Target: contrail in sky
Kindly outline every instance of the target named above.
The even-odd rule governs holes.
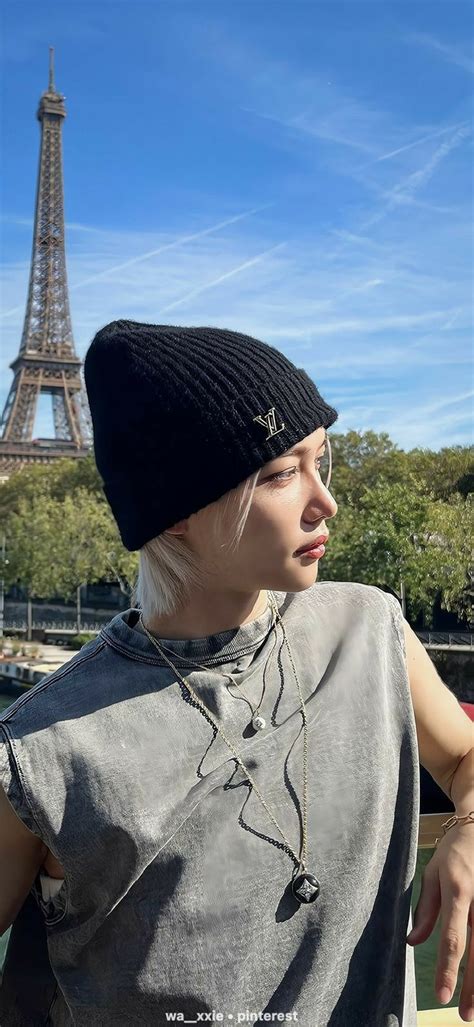
[[[448,140],[444,141],[434,152],[429,160],[418,170],[404,178],[389,191],[383,194],[387,201],[386,205],[361,225],[358,230],[364,231],[382,219],[398,204],[411,202],[419,190],[430,180],[439,164],[450,154],[452,150],[463,142],[471,134],[467,122],[461,125]]]
[[[70,287],[71,291],[82,287],[116,272],[148,259],[156,255],[205,236],[253,215],[274,205],[270,203],[249,210],[243,213],[215,224],[208,228],[186,236],[182,236],[170,243],[162,245],[155,249],[108,268],[81,281]],[[18,306],[5,312],[2,316],[6,318],[23,310],[23,306]]]
[[[373,164],[387,160],[414,147],[415,147],[449,132],[468,124],[467,123],[460,123],[457,125],[451,125],[419,138],[394,150],[386,153],[376,158],[372,161],[365,165],[359,170],[363,170]]]
[[[140,255],[98,273],[76,284],[73,288],[79,288],[96,280],[150,258],[161,253],[169,250],[217,231],[254,214],[273,204],[268,204],[261,207],[255,208],[241,214],[225,220],[199,232],[189,235],[180,237],[171,243],[163,245],[153,250]]]
[[[179,299],[167,305],[157,313],[161,314],[168,311],[192,298],[193,298],[210,288],[252,266],[264,259],[265,257],[286,245],[286,242],[282,242],[258,255],[254,258],[242,264],[230,271],[222,275],[210,282],[198,288],[191,291]]]

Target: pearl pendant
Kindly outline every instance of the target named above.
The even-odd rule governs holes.
[[[296,877],[292,883],[292,891],[294,895],[300,903],[311,903],[318,897],[320,890],[320,886],[315,876],[310,873],[306,872]]]
[[[264,718],[257,714],[252,719],[252,727],[257,731],[263,730],[266,726],[266,722]]]

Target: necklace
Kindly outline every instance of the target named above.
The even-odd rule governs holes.
[[[205,717],[222,737],[233,753],[239,765],[283,840],[284,845],[273,840],[274,844],[285,850],[295,864],[291,884],[292,893],[300,904],[313,902],[320,894],[320,885],[315,876],[306,869],[307,831],[307,727],[306,710],[291,650],[284,625],[272,592],[270,594],[272,607],[275,619],[272,630],[276,621],[281,625],[284,639],[289,655],[299,694],[303,723],[303,786],[302,837],[299,856],[295,853],[235,748],[206,706],[168,658],[155,638],[150,633],[144,624],[140,613],[140,623],[146,635],[187,689],[193,700]]]
[[[242,687],[229,672],[222,671],[242,694],[236,698],[242,698],[246,701],[252,713],[251,725],[255,732],[264,730],[266,726],[266,721],[260,712],[264,697],[266,686],[265,671],[272,654],[271,651],[266,662],[263,677],[263,687],[261,696],[257,706],[255,708]],[[204,670],[209,670],[210,668],[200,664],[193,660],[186,658],[175,652],[168,647],[161,644],[162,651],[176,657],[181,661],[187,663]],[[275,606],[271,603],[273,613],[273,617],[270,631],[273,631],[275,627]],[[146,630],[140,614],[139,621],[143,629]],[[254,670],[248,677],[247,680],[251,678],[255,672]],[[277,639],[275,634],[275,643]]]

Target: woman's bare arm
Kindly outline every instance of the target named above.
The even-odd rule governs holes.
[[[405,635],[406,661],[416,725],[420,762],[447,796],[450,797],[450,787],[458,766],[474,745],[474,726],[455,696],[441,679],[434,664],[416,634],[404,618],[403,626]]]
[[[10,927],[19,912],[44,861],[48,851],[47,846],[23,824],[14,811],[4,791],[0,785],[0,936]]]

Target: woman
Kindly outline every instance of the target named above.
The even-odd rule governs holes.
[[[255,339],[224,329],[156,326],[118,320],[99,331],[86,354],[85,375],[93,423],[95,459],[125,547],[141,555],[133,608],[119,614],[76,656],[11,707],[0,721],[0,776],[19,831],[30,840],[30,863],[4,921],[21,934],[21,903],[31,886],[45,921],[52,980],[37,990],[38,1023],[96,1025],[163,1024],[170,1022],[295,1022],[306,1027],[416,1027],[413,951],[405,946],[417,845],[419,800],[417,732],[404,647],[404,623],[397,600],[373,586],[315,581],[337,505],[330,492],[330,444],[327,432],[338,416],[305,373],[275,349]],[[446,772],[468,751],[467,719],[442,683],[442,700],[457,733],[446,747]],[[1,1024],[26,1023],[20,990],[9,983],[8,961],[4,989],[14,995],[15,1010]],[[470,827],[462,822],[450,836],[465,839]]]

